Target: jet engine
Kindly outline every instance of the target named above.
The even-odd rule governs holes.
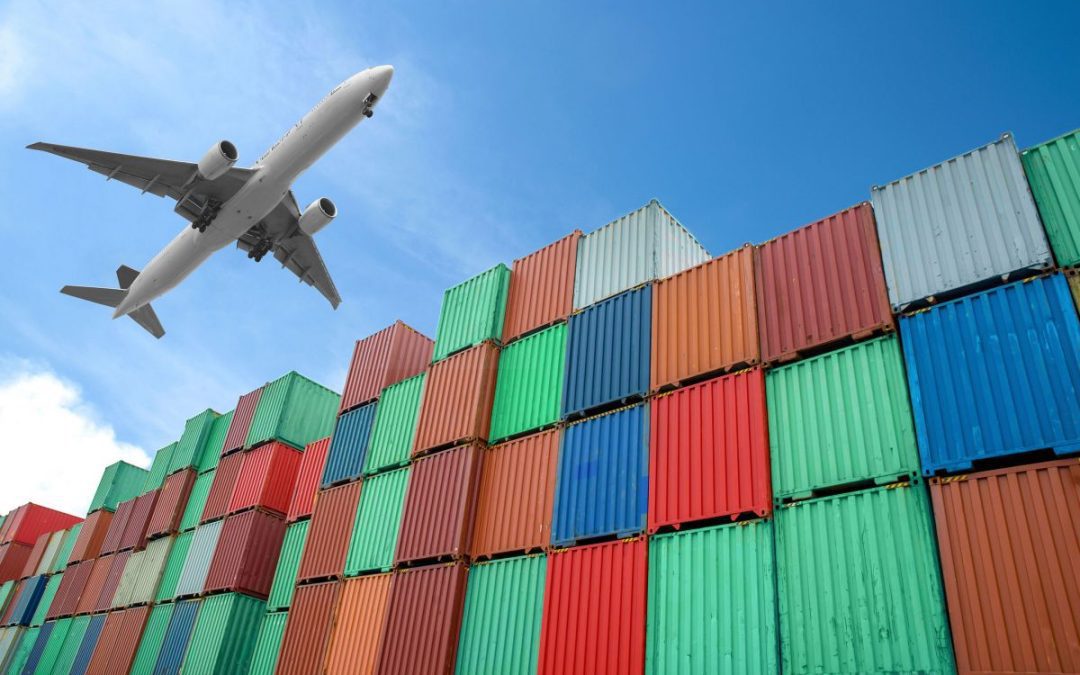
[[[237,148],[229,140],[222,140],[210,148],[197,165],[199,175],[202,179],[212,181],[223,175],[234,165],[238,158]]]
[[[311,203],[302,213],[299,220],[299,227],[302,231],[310,236],[315,234],[329,224],[337,214],[337,210],[335,205],[329,198],[323,197]]]

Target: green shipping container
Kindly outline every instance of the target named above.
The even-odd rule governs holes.
[[[201,461],[212,431],[215,420],[221,416],[211,409],[207,409],[186,421],[184,431],[173,452],[167,475],[186,468],[197,466]]]
[[[267,607],[270,612],[290,608],[298,575],[300,561],[307,538],[310,520],[304,520],[289,525],[282,545],[274,577],[267,601]]]
[[[65,618],[56,621],[45,645],[35,671],[35,675],[48,675],[53,672],[65,642],[73,619]]]
[[[8,673],[12,675],[18,675],[23,669],[30,656],[32,650],[37,640],[40,631],[40,627],[33,627],[23,631],[17,642],[9,647],[9,652],[5,657],[7,663]],[[14,633],[18,631],[18,628],[14,627],[8,629]]]
[[[181,532],[192,530],[198,525],[208,497],[211,486],[216,470],[213,469],[197,476],[189,496],[179,527]]]
[[[252,675],[274,675],[284,634],[288,612],[272,612],[264,615],[261,622],[248,673]]]
[[[407,379],[385,388],[380,395],[363,469],[365,475],[376,473],[390,467],[403,466],[409,462],[416,430],[420,404],[426,373],[421,374]]]
[[[445,291],[440,313],[432,362],[440,360],[452,354],[490,339],[500,339],[502,332],[510,274],[510,270],[501,263],[494,267]]]
[[[783,672],[792,673],[955,673],[951,640],[946,616],[936,543],[931,524],[929,500],[923,483],[914,486],[872,489],[797,503],[777,510],[777,560]]]
[[[215,469],[218,465],[228,430],[234,415],[234,410],[214,418],[207,440],[204,445],[202,453],[196,465],[197,473],[203,473]]]
[[[104,471],[87,512],[91,513],[102,508],[114,512],[118,503],[129,500],[140,495],[148,474],[146,470],[126,462],[120,461],[108,466]]]
[[[391,569],[398,538],[406,489],[411,471],[410,466],[366,478],[364,481],[352,531],[345,567],[345,576],[355,576],[365,572],[384,571]]]
[[[766,377],[770,448],[774,497],[781,501],[812,496],[815,490],[870,480],[881,483],[907,479],[919,472],[919,458],[906,377],[898,337],[892,335],[861,343],[769,371]]]
[[[71,556],[72,551],[77,540],[82,527],[82,521],[67,530],[62,539],[60,547],[49,571],[49,573],[55,574],[66,569]]]
[[[567,338],[567,325],[561,323],[512,343],[504,348],[500,354],[489,438],[494,442],[552,424],[559,420],[562,398]]]
[[[244,447],[249,448],[274,439],[282,441],[301,450],[310,442],[329,436],[333,431],[340,400],[338,394],[293,371],[265,386],[259,399]]]
[[[160,488],[166,476],[171,472],[169,467],[172,461],[173,455],[177,446],[177,442],[173,442],[157,451],[154,457],[149,471],[141,487],[141,493],[145,493]]]
[[[16,580],[8,580],[0,584],[0,615],[2,615],[7,606],[8,602],[12,600],[12,595]]]
[[[459,642],[456,672],[460,675],[475,673],[523,674],[536,672],[537,666],[546,569],[546,556],[540,555],[505,559],[477,564],[470,568]]]
[[[61,674],[70,673],[82,642],[92,617],[88,615],[84,615],[72,618],[64,639],[58,650],[51,673]]]
[[[1021,157],[1024,168],[1043,223],[1058,264],[1064,267],[1080,264],[1080,129],[1022,151]]]
[[[45,624],[45,617],[56,595],[58,589],[63,577],[63,572],[49,576],[44,590],[29,624],[33,627],[39,627]]]
[[[130,672],[133,675],[150,675],[154,671],[166,634],[168,626],[172,618],[175,605],[171,603],[154,605],[148,617]]]
[[[681,673],[779,673],[778,643],[772,525],[769,521],[756,520],[744,523],[690,530],[652,537],[649,546],[649,564],[646,672],[650,674]]]
[[[195,531],[186,531],[177,535],[168,554],[167,560],[155,595],[155,602],[162,602],[171,600],[175,597],[177,585],[184,567]]]
[[[246,672],[249,667],[261,621],[266,609],[266,602],[238,593],[226,593],[205,598],[199,610],[189,647],[183,663],[183,672],[204,675],[225,675]]]

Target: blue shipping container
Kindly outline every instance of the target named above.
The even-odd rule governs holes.
[[[376,410],[377,402],[373,402],[342,415],[338,418],[331,442],[322,480],[323,488],[342,481],[358,478],[361,474]]]
[[[201,600],[189,600],[176,603],[159,655],[154,671],[155,675],[174,674],[180,671],[192,632]]]
[[[6,625],[29,626],[45,588],[47,580],[43,574],[28,579],[24,581],[19,596],[15,599],[9,620]]]
[[[21,672],[33,674],[36,671],[50,637],[56,625],[55,621],[44,623],[39,631],[35,642],[29,654],[26,662]]]
[[[923,471],[925,475],[970,470],[974,461],[1049,448],[1062,455],[1080,450],[1080,323],[1064,276],[1057,274],[1004,286],[949,302],[911,316],[901,317],[900,328],[906,362]]]
[[[72,675],[81,675],[86,672],[99,638],[106,619],[107,614],[99,614],[92,617],[90,623],[85,632],[78,651],[69,673]]]
[[[648,494],[648,410],[644,403],[584,420],[565,428],[559,459],[551,542],[557,546],[574,545],[586,540],[609,535],[628,536],[642,532],[646,526]]]
[[[568,321],[567,360],[562,411],[564,417],[589,411],[610,403],[646,393],[649,387],[651,339],[652,286],[645,286],[610,298],[571,316]]]

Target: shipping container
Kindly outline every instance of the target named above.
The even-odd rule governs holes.
[[[128,558],[123,570],[111,601],[111,608],[116,609],[124,608],[131,604],[131,593],[142,567],[143,559],[145,556],[145,551],[138,551],[132,553]]]
[[[103,509],[110,511],[115,510],[118,504],[139,495],[148,474],[147,470],[122,461],[106,466],[88,509],[88,514]]]
[[[36,634],[30,635],[29,640],[27,636],[29,633],[26,628],[13,626],[0,628],[0,672],[9,672],[9,664],[11,668],[10,672],[19,672],[14,669],[20,667],[16,664],[24,663],[36,639]]]
[[[188,650],[183,663],[183,672],[210,675],[231,675],[248,671],[262,617],[265,613],[265,602],[239,593],[226,593],[206,598],[200,607]]]
[[[119,547],[121,549],[140,549],[145,547],[147,527],[155,506],[158,494],[156,489],[142,495],[136,499],[132,507]]]
[[[584,541],[600,537],[625,537],[644,532],[647,523],[649,478],[648,411],[643,403],[577,422],[564,429],[560,453],[552,522],[552,544],[559,546],[575,545]]]
[[[1068,266],[1080,264],[1080,129],[1063,135],[1023,151],[1020,156],[1035,201],[1053,251],[1059,265]]]
[[[156,452],[152,461],[150,469],[140,489],[140,493],[144,493],[148,491],[158,489],[162,485],[164,478],[168,475],[170,466],[172,462],[172,457],[177,445],[175,441],[161,448]]]
[[[388,327],[356,342],[341,400],[340,412],[345,412],[377,398],[382,390],[394,384],[423,372],[431,360],[434,342],[430,339],[399,320]]]
[[[333,623],[333,628],[329,641],[326,658],[326,673],[348,673],[352,675],[370,675],[374,673],[380,645],[381,632],[385,617],[388,596],[392,574],[379,574],[344,580]]]
[[[243,453],[234,453],[221,458],[208,491],[201,517],[201,523],[219,519],[225,516],[235,488],[243,462]]]
[[[204,590],[206,580],[214,553],[218,545],[224,520],[200,525],[195,531],[190,543],[186,558],[176,586],[176,598],[201,595]]]
[[[110,529],[114,515],[111,511],[100,510],[89,514],[81,526],[69,557],[69,563],[79,562],[95,558],[100,554],[102,545],[107,534]]]
[[[158,591],[166,566],[170,559],[176,537],[169,536],[149,542],[146,548],[141,554],[141,559],[138,566],[138,574],[131,587],[127,605],[144,605],[153,602]]]
[[[285,533],[286,524],[283,518],[256,510],[249,511],[229,516],[224,520],[218,544],[214,552],[204,587],[205,592],[233,591],[247,594],[264,600],[269,593]]]
[[[288,609],[291,604],[295,586],[297,582],[300,562],[307,538],[310,522],[306,520],[290,524],[287,528],[276,566],[267,602],[267,610],[273,612]]]
[[[153,512],[147,525],[146,537],[150,539],[176,533],[179,529],[181,520],[197,476],[193,469],[185,469],[168,476],[163,483],[158,495]]]
[[[137,646],[130,670],[131,675],[147,675],[153,673],[157,660],[165,639],[176,606],[172,603],[154,605],[151,609],[140,638],[132,637],[132,642]]]
[[[1066,274],[1068,281],[1078,313],[1080,313],[1080,268],[1066,271]]]
[[[757,364],[760,360],[758,333],[758,309],[755,291],[755,255],[753,247],[746,246],[657,282],[653,290],[650,385],[653,390],[687,383],[709,374]]]
[[[73,613],[77,615],[89,614],[94,611],[109,574],[114,559],[118,554],[108,554],[100,557],[92,562],[92,567],[80,594],[77,604],[75,604]]]
[[[173,452],[167,473],[174,473],[181,470],[196,466],[202,461],[206,445],[210,438],[216,419],[221,416],[211,409],[207,409],[186,421],[184,431]]]
[[[235,411],[230,411],[225,414],[214,418],[208,437],[203,447],[202,453],[195,467],[197,473],[201,474],[214,469],[218,466],[220,457],[223,453],[225,438],[230,428]]]
[[[369,572],[389,570],[393,565],[406,491],[409,481],[410,467],[366,477],[352,530],[344,571],[347,577]]]
[[[58,591],[63,578],[63,572],[48,576],[44,590],[43,591],[29,625],[33,627],[41,627],[45,622],[47,613],[56,597]]]
[[[31,546],[14,542],[4,544],[0,544],[0,582],[18,579],[29,558],[32,548]]]
[[[704,528],[655,536],[649,544],[647,644],[645,670],[649,674],[672,673],[779,673],[774,560],[772,523],[764,519],[745,523]]]
[[[337,419],[322,477],[322,487],[327,487],[356,479],[361,475],[373,422],[376,414],[377,402],[373,402],[342,415]]]
[[[878,488],[800,502],[779,509],[776,516],[779,613],[783,672],[816,673],[951,673],[955,669],[926,491],[922,483],[895,488]]]
[[[48,572],[54,574],[62,571],[68,566],[69,562],[74,562],[72,553],[81,533],[84,523],[78,523],[65,531],[60,547]]]
[[[9,622],[9,620],[13,613],[16,604],[20,595],[21,595],[25,580],[20,580],[11,582],[13,585],[7,593],[9,599],[7,606],[0,614],[0,626],[6,626]]]
[[[207,502],[210,490],[216,475],[216,469],[212,469],[206,473],[198,475],[193,484],[179,527],[181,532],[193,530],[199,523]]]
[[[52,671],[58,675],[71,672],[81,644],[91,620],[91,616],[79,616],[71,619],[70,624],[56,653]]]
[[[643,672],[646,653],[647,541],[640,539],[614,542],[554,551],[548,557],[546,575],[538,670],[541,675],[629,675]]]
[[[499,350],[493,343],[484,343],[433,364],[427,374],[423,389],[413,451],[413,455],[467,441],[486,440],[491,420],[491,412],[498,366]]]
[[[10,580],[0,583],[0,616],[4,613],[14,591],[14,587],[18,582],[14,580]]]
[[[7,671],[9,675],[16,675],[22,673],[29,675],[39,673],[43,675],[52,673],[53,668],[70,626],[71,619],[62,619],[48,622],[38,631],[32,651],[28,656],[21,671],[12,668]]]
[[[288,616],[288,612],[268,612],[262,617],[249,668],[248,675],[274,675],[277,664]]]
[[[94,653],[87,667],[86,675],[110,675],[129,672],[133,662],[138,644],[137,637],[141,635],[150,612],[150,607],[138,607],[109,614],[104,624]]]
[[[44,539],[45,541],[44,550],[36,568],[30,574],[46,574],[50,573],[55,564],[56,558],[60,551],[64,538],[69,530],[61,530],[51,533],[42,534],[39,538],[39,543]]]
[[[271,442],[242,453],[243,458],[237,481],[229,502],[228,509],[231,513],[254,507],[283,516],[286,515],[293,492],[297,475],[302,457],[302,452],[278,442]]]
[[[649,391],[652,306],[652,286],[645,286],[608,299],[571,316],[568,322],[567,353],[562,411],[564,417],[575,417],[641,397]]]
[[[484,451],[484,446],[476,443],[436,453],[415,461],[411,468],[394,559],[395,564],[415,562],[432,559],[463,558],[469,553]]]
[[[386,618],[382,628],[376,671],[379,675],[415,673],[451,673],[455,664],[468,571],[464,564],[458,563],[450,565],[436,565],[408,570],[393,575],[387,601]]]
[[[46,615],[47,620],[69,616],[74,614],[96,561],[92,560],[87,560],[75,564],[68,568],[65,572],[56,596]]]
[[[632,288],[659,278],[664,278],[709,260],[709,253],[655,198],[643,207],[581,237],[577,249],[577,258],[574,282],[574,309],[580,309]]]
[[[301,560],[298,577],[301,582],[327,578],[339,578],[343,575],[346,556],[353,522],[361,494],[361,482],[355,482],[320,492],[317,498]]]
[[[113,514],[108,530],[102,540],[100,547],[99,555],[103,555],[113,553],[119,550],[132,511],[138,498],[136,497],[118,504],[116,510]]]
[[[1080,673],[1080,463],[1071,459],[933,480],[930,487],[940,549],[945,591],[958,669],[962,673]]]
[[[573,310],[574,279],[579,238],[583,235],[580,230],[576,230],[563,238],[513,262],[508,289],[506,312],[502,335],[504,343],[538,329],[566,319]]]
[[[246,442],[256,410],[260,402],[265,386],[262,386],[240,397],[229,425],[222,447],[222,457],[245,447]]]
[[[245,448],[251,448],[271,440],[278,440],[298,449],[304,448],[308,443],[331,434],[341,397],[331,390],[295,372],[291,372],[265,386],[251,423],[245,443]]]
[[[112,606],[113,599],[116,593],[123,572],[131,555],[131,551],[123,551],[112,556],[112,560],[92,609],[96,613],[108,611]]]
[[[497,340],[501,338],[505,316],[507,296],[511,270],[501,263],[494,267],[445,291],[441,307],[432,359],[436,362],[462,350],[489,340]]]
[[[551,522],[557,471],[561,430],[553,429],[494,446],[487,451],[483,461],[472,544],[472,557],[487,557],[510,552],[532,552],[542,550],[548,546],[551,538]]]
[[[156,675],[177,675],[181,671],[203,600],[187,600],[175,604],[174,608],[163,638],[157,660],[152,672]],[[140,662],[137,656],[136,665]]]
[[[475,565],[470,569],[458,649],[456,672],[462,675],[474,673],[492,673],[529,675],[536,672],[537,665],[547,559],[543,555],[505,559]]]
[[[426,374],[421,374],[391,385],[382,391],[375,416],[362,471],[366,476],[390,468],[404,466],[410,459],[416,432],[421,398]]]
[[[27,503],[9,513],[3,524],[3,535],[0,539],[0,543],[4,544],[13,542],[29,546],[33,546],[41,534],[66,529],[83,520],[81,518],[32,503]]]
[[[1072,305],[1065,279],[1060,274],[1019,282],[943,304],[899,321],[909,381],[922,468],[927,475],[970,470],[976,461],[1050,448],[1062,455],[1080,450],[1080,321]]]
[[[490,440],[497,441],[552,425],[559,420],[562,399],[567,338],[567,328],[564,322],[523,338],[504,348],[500,354],[497,379],[491,417]]]
[[[53,533],[42,533],[32,545],[28,556],[17,578],[23,579],[37,575],[37,569],[41,564],[49,540]]]
[[[276,675],[297,675],[306,674],[317,675],[324,672],[327,646],[342,585],[340,580],[297,587],[286,625]]]
[[[106,614],[97,614],[92,616],[77,650],[69,672],[74,675],[83,675],[87,669],[106,619]]]
[[[176,536],[168,555],[154,598],[154,602],[165,602],[174,599],[177,594],[177,586],[181,578],[195,532],[188,531],[180,533]]]
[[[1006,133],[998,140],[883,186],[872,187],[873,201],[890,301],[898,312],[928,298],[945,299],[979,284],[1027,269],[1041,269],[1053,265],[1049,247],[1011,134]]]
[[[4,625],[29,626],[46,587],[47,579],[43,576],[36,576],[21,581],[17,593],[13,594],[10,604],[4,615]]]
[[[864,342],[769,371],[766,376],[769,422],[769,437],[774,496],[782,501],[809,497],[827,489],[871,482],[880,484],[908,478],[919,471],[919,461],[905,371],[898,338],[894,335]]]
[[[31,673],[35,671],[41,655],[47,642],[47,636],[42,640],[43,627],[36,627],[23,630],[21,639],[12,646],[6,657],[6,671],[0,669],[0,671],[15,675],[26,670]]]

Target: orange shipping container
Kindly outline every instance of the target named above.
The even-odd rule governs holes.
[[[391,574],[387,573],[348,579],[344,583],[337,609],[327,655],[326,673],[349,673],[355,675],[370,675],[374,672],[379,650],[379,641],[385,617]]]
[[[311,515],[317,490],[320,484],[329,449],[330,438],[326,437],[308,444],[303,455],[288,510],[287,521],[292,522]]]
[[[119,503],[110,523],[109,529],[101,543],[99,555],[109,554],[119,550],[121,542],[137,498]]]
[[[319,492],[317,496],[312,518],[301,559],[298,576],[299,581],[343,576],[345,561],[361,491],[361,482],[355,482]]]
[[[426,378],[418,420],[413,456],[462,441],[487,440],[497,372],[499,351],[493,343],[486,342],[435,363],[430,367]]]
[[[68,563],[73,563],[93,559],[99,555],[103,541],[110,528],[114,513],[104,510],[99,510],[89,515],[84,522],[74,545]]]
[[[296,590],[287,621],[276,671],[276,675],[317,675],[324,672],[327,645],[342,584],[339,580],[323,583],[300,586]]]
[[[582,234],[578,229],[561,239],[535,252],[514,261],[510,279],[503,334],[504,343],[522,335],[566,318],[573,310],[574,277],[576,268],[578,242]]]
[[[73,613],[77,615],[90,613],[94,611],[112,565],[114,555],[110,554],[101,557],[93,561],[91,570],[77,603],[73,609]]]
[[[399,320],[390,326],[356,342],[341,400],[340,411],[345,412],[377,398],[385,387],[418,374],[430,363],[434,346],[434,341]]]
[[[150,610],[148,605],[110,613],[104,624],[85,675],[108,675],[128,672],[131,666]]]
[[[470,548],[484,449],[481,444],[471,444],[436,453],[420,459],[414,462],[406,494],[394,563],[412,562],[430,559],[467,556]]]
[[[387,615],[383,626],[376,672],[381,675],[446,674],[452,673],[455,665],[468,570],[462,563],[450,565],[436,565],[403,571],[393,576],[388,600]]]

